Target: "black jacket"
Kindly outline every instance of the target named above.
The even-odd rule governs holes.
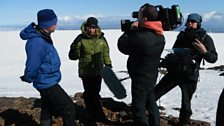
[[[131,31],[132,32],[125,33],[119,38],[118,43],[118,49],[123,53],[130,56],[129,57],[127,63],[127,67],[129,74],[132,79],[134,78],[136,81],[140,81],[144,83],[148,83],[150,78],[151,79],[156,79],[158,75],[158,66],[160,61],[160,57],[165,45],[165,39],[163,35],[159,35],[153,30],[148,28],[144,28],[140,29],[141,28],[137,28]]]
[[[180,32],[173,46],[173,48],[188,48],[192,49],[193,53],[192,54],[196,62],[200,65],[200,64],[202,60],[203,59],[210,63],[214,63],[217,61],[218,57],[218,55],[215,48],[214,43],[211,37],[207,34],[205,30],[201,28],[202,29],[194,29],[196,30],[186,28],[185,31]],[[197,38],[203,43],[207,50],[208,51],[204,54],[199,53],[193,46],[192,44],[194,43],[195,39],[196,38]],[[184,77],[184,78],[189,79],[194,81],[198,81],[197,80],[199,76],[199,69],[197,69],[194,73],[193,75],[189,75]]]

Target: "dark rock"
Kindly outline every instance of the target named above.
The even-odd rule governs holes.
[[[220,74],[218,75],[220,76],[224,76],[224,72]]]
[[[215,70],[224,71],[224,65],[219,65],[221,66],[217,66],[208,68],[207,69],[211,70]]]
[[[0,100],[0,126],[38,126],[40,122],[39,123],[40,117],[39,118],[40,113],[40,105],[41,107],[40,99],[36,98],[27,98],[21,97],[13,98],[1,97]],[[101,122],[97,122],[97,126],[131,126],[133,122],[132,117],[131,107],[123,102],[118,102],[111,98],[102,98],[101,100],[103,107],[104,112],[107,117],[109,121],[105,121],[104,123]],[[82,93],[76,93],[73,99],[76,106],[76,120],[75,120],[78,126],[85,126],[89,123],[91,123],[88,119],[88,115],[86,111]],[[165,116],[164,117],[165,113],[161,113],[161,126],[178,126],[178,119],[177,117],[169,116]],[[196,120],[191,120],[191,126],[210,126],[210,123],[202,121]],[[63,125],[62,120],[59,116],[58,118],[53,118],[53,126],[61,126]],[[159,108],[166,109],[162,107],[161,107]]]

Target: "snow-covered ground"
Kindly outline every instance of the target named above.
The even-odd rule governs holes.
[[[28,97],[39,97],[39,93],[29,84],[21,82],[19,78],[23,73],[26,55],[24,50],[25,42],[19,38],[19,31],[0,31],[0,49],[0,55],[1,59],[0,66],[0,97],[6,96],[9,97],[17,97],[21,96]],[[198,84],[197,90],[193,97],[192,104],[193,113],[192,118],[206,121],[211,122],[213,126],[215,125],[215,121],[218,98],[224,86],[224,77],[218,76],[220,72],[211,70],[201,70],[200,73],[200,81]],[[79,30],[63,31],[56,31],[52,35],[53,40],[56,47],[60,56],[62,64],[61,68],[62,74],[62,79],[60,84],[66,91],[69,95],[73,95],[77,92],[83,91],[81,80],[78,78],[77,61],[69,61],[68,56],[69,46],[73,40],[80,32]],[[117,48],[117,40],[122,33],[120,30],[103,30],[110,47],[110,53],[111,55],[113,68],[119,78],[123,78],[129,76],[125,73],[117,72],[119,71],[126,71],[126,61],[127,57],[119,52]],[[180,89],[177,87],[162,97],[158,103],[166,108],[165,112],[169,115],[171,114],[178,117],[179,112],[171,108],[180,107],[181,99]],[[210,67],[215,66],[222,65],[224,60],[223,42],[224,38],[224,33],[209,33],[213,39],[218,53],[219,57],[218,61],[214,64],[206,63],[204,67]],[[166,42],[165,49],[170,49],[175,41],[178,32],[169,31],[171,32],[165,32]],[[121,100],[129,104],[131,102],[130,89],[130,79],[129,79],[122,82],[125,87],[128,95],[125,99]],[[103,82],[101,93],[102,97],[113,97],[113,94],[109,90]],[[163,56],[167,53],[164,51]],[[160,75],[158,79],[160,79]]]

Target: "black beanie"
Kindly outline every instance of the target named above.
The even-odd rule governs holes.
[[[93,27],[98,27],[98,20],[94,17],[89,17],[87,20],[86,26]]]
[[[144,4],[141,8],[145,9],[143,11],[143,17],[147,17],[147,20],[150,21],[157,21],[158,19],[158,11],[156,7],[147,3],[148,4]]]

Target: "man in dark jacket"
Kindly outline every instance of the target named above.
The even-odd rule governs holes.
[[[79,60],[78,67],[79,65],[79,76],[82,80],[84,89],[84,93],[83,94],[86,107],[89,114],[94,121],[107,122],[107,120],[102,108],[100,100],[100,94],[102,78],[100,75],[100,71],[103,66],[105,65],[111,67],[112,67],[109,52],[109,47],[107,42],[104,36],[104,34],[101,30],[98,24],[98,20],[94,17],[90,17],[82,24],[81,29],[82,33],[76,37],[72,44],[71,43],[69,54],[69,59],[74,60]],[[95,125],[97,125],[92,123],[91,126]]]
[[[128,31],[125,31],[123,35],[119,38],[118,43],[118,49],[123,53],[129,55],[127,63],[127,69],[132,81],[132,85],[131,89],[132,95],[132,108],[134,120],[134,126],[160,126],[160,116],[158,108],[155,100],[154,91],[154,86],[156,82],[158,74],[158,66],[160,61],[160,57],[165,45],[165,39],[163,35],[163,31],[161,22],[157,20],[158,18],[158,10],[152,5],[146,4],[141,6],[138,13],[138,21],[133,23],[131,27]],[[146,113],[146,109],[149,114],[148,119]]]
[[[58,54],[54,46],[50,35],[55,30],[57,22],[57,17],[53,10],[49,9],[43,9],[38,12],[37,17],[38,21],[38,25],[32,23],[20,32],[20,36],[23,40],[27,40],[26,45],[26,53],[27,55],[26,66],[23,77],[21,75],[21,80],[28,83],[33,83],[33,86],[40,92],[41,98],[41,111],[40,126],[52,126],[52,116],[61,116],[63,120],[63,126],[75,126],[75,106],[71,98],[67,94],[61,87],[58,83],[61,79],[60,65],[61,65],[60,59]]]
[[[180,113],[179,117],[180,125],[181,126],[189,126],[190,122],[190,116],[192,115],[191,104],[191,100],[194,92],[195,92],[197,85],[199,74],[199,67],[202,60],[203,59],[210,63],[215,63],[217,60],[217,53],[212,39],[201,26],[202,18],[199,14],[193,13],[189,15],[188,16],[185,31],[180,32],[173,46],[173,48],[185,49],[188,48],[192,51],[190,52],[191,56],[193,62],[194,60],[194,64],[194,69],[191,73],[187,74],[181,71],[169,70],[168,71],[168,72],[160,81],[155,87],[155,92],[156,100],[178,85],[180,87],[182,94],[182,101]]]
[[[224,124],[223,117],[224,119],[224,89],[223,89],[221,94],[219,98],[217,110],[216,115],[216,126],[223,126]]]

